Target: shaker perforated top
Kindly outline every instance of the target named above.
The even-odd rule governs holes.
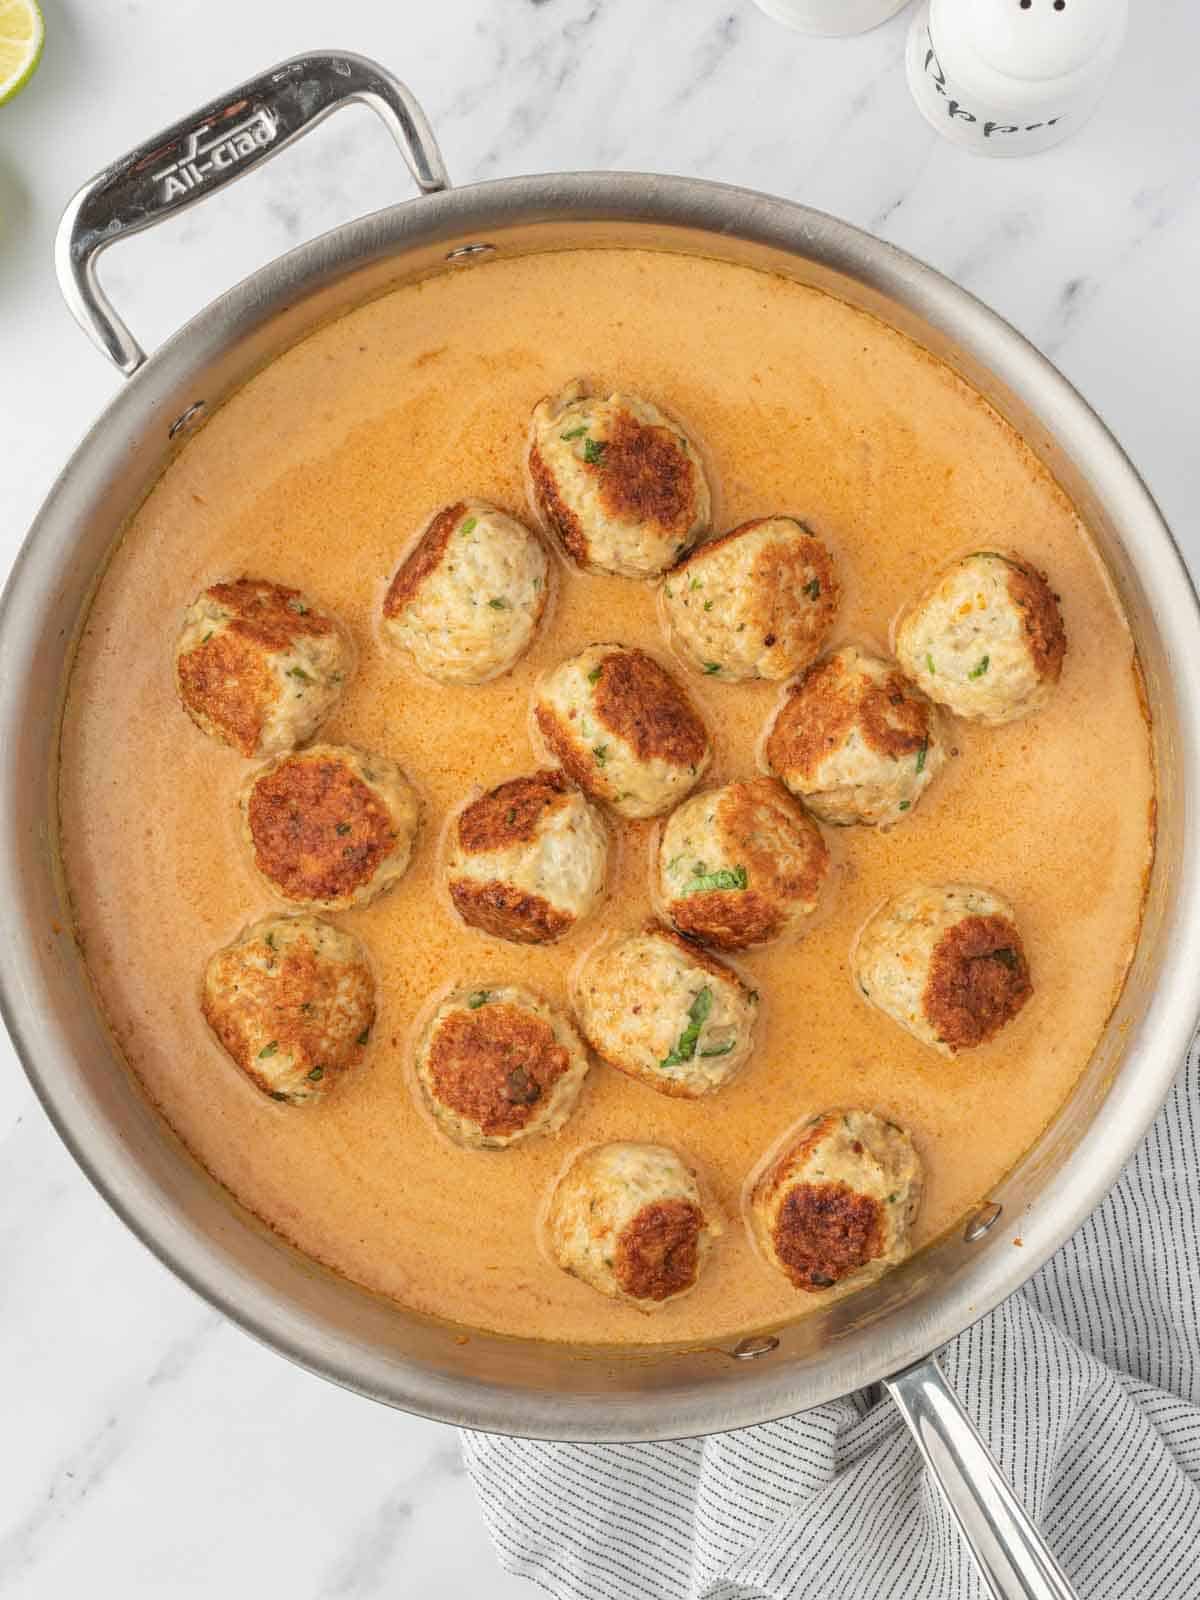
[[[1079,128],[1099,101],[1119,53],[1128,20],[1128,0],[926,0],[913,17],[906,55],[908,81],[920,111],[944,137],[980,153],[995,155],[1032,154],[1056,144]]]
[[[972,48],[982,64],[1008,77],[1042,80],[1070,76],[1106,54],[1111,40],[1124,32],[1129,0],[954,0],[951,9],[958,15],[951,29],[967,48]]]

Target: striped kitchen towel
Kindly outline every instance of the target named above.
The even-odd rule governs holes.
[[[963,1334],[943,1354],[947,1374],[1084,1600],[1200,1600],[1200,1052],[1195,1044],[1165,1108],[1108,1199],[1019,1295]],[[776,1423],[705,1439],[652,1445],[555,1445],[464,1433],[465,1458],[501,1563],[566,1600],[984,1600],[971,1560],[891,1403],[867,1392]]]

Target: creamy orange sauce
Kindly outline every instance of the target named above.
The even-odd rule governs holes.
[[[780,1132],[807,1112],[846,1104],[873,1108],[911,1129],[929,1174],[918,1244],[958,1220],[1033,1142],[1085,1066],[1119,991],[1137,934],[1154,786],[1129,634],[1097,555],[1068,501],[1014,433],[961,381],[903,337],[827,296],[745,268],[642,252],[580,252],[491,263],[396,292],[323,329],[267,368],[219,410],[173,464],[135,517],[99,590],[76,660],[64,727],[61,796],[65,868],[89,967],[118,1042],[149,1095],[196,1156],[241,1201],[314,1258],[408,1306],[465,1324],[553,1340],[635,1342],[721,1337],[803,1312],[809,1304],[755,1256],[739,1219],[742,1182]],[[847,584],[838,638],[885,645],[894,610],[951,556],[977,546],[1010,546],[1043,564],[1061,594],[1070,647],[1057,696],[1037,719],[996,730],[958,724],[955,758],[910,818],[891,832],[829,831],[836,858],[824,911],[805,940],[749,954],[739,964],[764,997],[756,1053],[741,1078],[708,1102],[670,1100],[598,1063],[563,1134],[504,1152],[470,1153],[446,1144],[413,1098],[407,1056],[413,1016],[446,983],[524,982],[565,1006],[568,971],[595,937],[646,917],[652,825],[619,824],[609,899],[599,915],[555,948],[509,946],[459,925],[438,880],[443,819],[470,794],[532,768],[526,710],[535,677],[587,643],[615,638],[665,654],[651,586],[559,571],[556,600],[530,654],[512,675],[480,688],[448,689],[423,681],[379,645],[375,616],[399,552],[433,507],[474,494],[523,515],[522,445],[533,404],[576,374],[641,393],[678,415],[702,446],[714,480],[716,528],[780,510],[802,516],[832,546]],[[239,838],[236,796],[248,764],[198,732],[175,702],[171,652],[182,609],[210,581],[246,572],[307,589],[354,630],[361,660],[342,706],[321,737],[382,750],[402,762],[426,800],[425,824],[409,876],[377,904],[335,918],[370,947],[380,984],[381,1016],[365,1066],[326,1104],[297,1109],[271,1103],[246,1084],[208,1033],[198,1006],[199,975],[211,953],[272,907]],[[995,1042],[948,1062],[919,1045],[855,995],[847,958],[856,930],[886,895],[918,879],[979,881],[1017,905],[1037,987],[1030,1005]],[[557,1171],[580,1145],[629,1138],[666,1142],[697,1165],[727,1224],[699,1289],[651,1317],[611,1303],[550,1265],[536,1244],[535,1214]],[[717,743],[711,783],[748,775],[779,689],[686,679]]]

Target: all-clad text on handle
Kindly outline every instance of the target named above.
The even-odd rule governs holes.
[[[145,354],[100,287],[96,270],[98,256],[111,244],[151,226],[206,197],[274,155],[341,106],[361,102],[376,111],[393,134],[422,193],[448,188],[449,180],[435,138],[419,105],[404,85],[376,63],[354,54],[323,53],[294,57],[217,99],[109,165],[75,195],[63,215],[56,241],[56,265],[61,288],[74,317],[100,350],[128,377],[145,361]]]

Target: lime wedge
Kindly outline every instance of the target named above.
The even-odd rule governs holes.
[[[41,56],[44,39],[44,21],[36,0],[0,0],[0,106],[15,97],[27,83],[35,71]]]

